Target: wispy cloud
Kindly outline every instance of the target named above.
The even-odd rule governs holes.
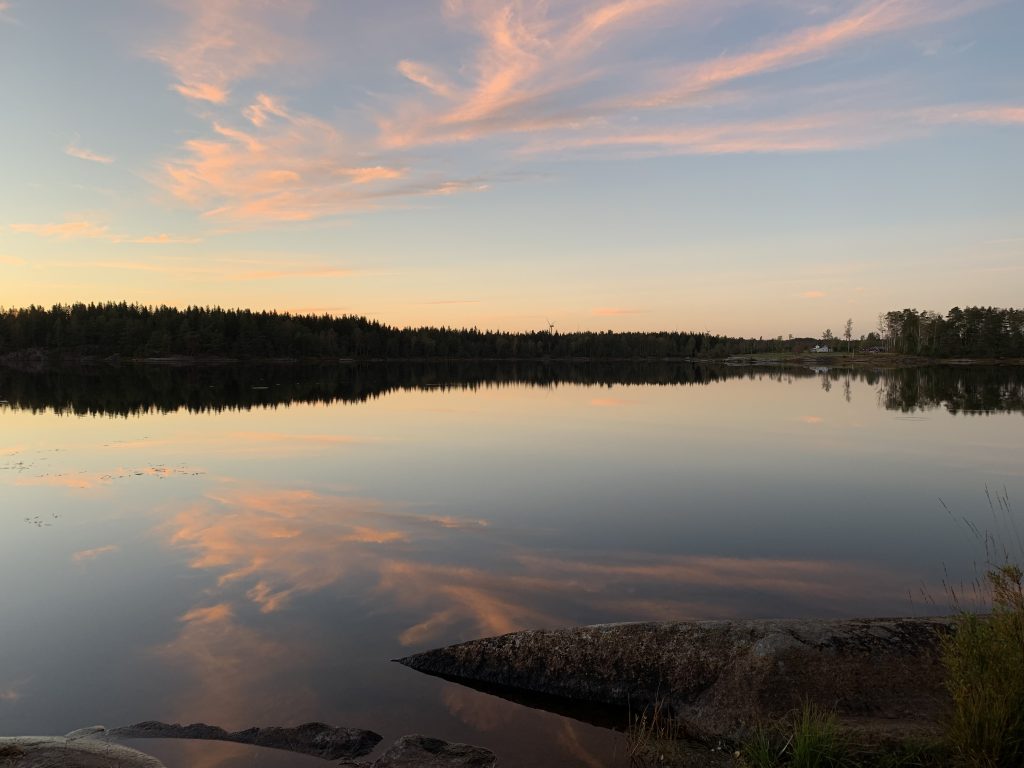
[[[62,239],[62,240],[81,239],[110,238],[108,226],[85,220],[73,220],[60,223],[37,224],[33,223],[11,223],[10,228],[16,232],[36,235],[40,237]]]
[[[91,549],[76,551],[72,556],[72,560],[77,563],[95,559],[103,555],[113,553],[119,551],[119,546],[111,544]]]
[[[241,111],[252,126],[246,131],[219,121],[212,124],[213,136],[189,141],[185,145],[185,155],[164,164],[164,185],[168,192],[182,202],[200,209],[206,217],[238,221],[304,221],[377,207],[385,198],[444,195],[487,188],[484,181],[477,179],[446,179],[421,168],[414,174],[406,167],[366,161],[369,155],[331,123],[306,113],[292,111],[280,100],[263,94]]]
[[[296,31],[314,6],[311,0],[264,0],[257,4],[236,0],[176,0],[173,4],[182,15],[182,23],[179,29],[146,51],[149,56],[165,64],[178,80],[171,87],[186,98],[217,104],[227,101],[233,84],[266,69],[303,59],[305,50]]]
[[[153,235],[131,238],[121,238],[114,241],[117,242],[122,242],[138,244],[194,244],[200,242],[202,238],[175,236],[166,233],[162,233],[157,235]]]
[[[642,314],[646,311],[643,310],[615,307],[599,307],[591,310],[591,315],[597,317],[609,317],[628,316],[633,315]]]
[[[466,141],[507,132],[579,131],[628,114],[662,111],[695,105],[694,97],[744,79],[806,64],[829,56],[858,41],[909,28],[949,21],[991,4],[989,0],[862,0],[845,14],[754,44],[750,50],[680,65],[639,67],[640,61],[609,60],[606,48],[609,40],[630,29],[649,34],[667,21],[693,21],[709,8],[707,3],[679,3],[639,0],[567,6],[568,13],[539,0],[515,2],[449,2],[446,6],[454,23],[468,23],[480,38],[466,86],[427,63],[402,60],[397,66],[402,75],[431,93],[431,101],[400,102],[394,115],[381,118],[382,142],[396,147],[435,142]],[[675,115],[676,129],[687,123],[686,115]],[[600,79],[606,87],[591,87]]]
[[[938,123],[942,124],[951,123],[975,123],[997,125],[1024,125],[1024,105],[950,105],[942,107],[925,108],[917,113],[924,122]]]
[[[72,142],[65,147],[65,153],[70,156],[80,159],[103,164],[109,164],[114,162],[114,158],[110,156],[100,154],[85,148],[79,147],[76,142]]]
[[[469,65],[452,74],[426,62],[399,61],[398,72],[427,91],[430,98],[401,99],[379,119],[380,141],[384,147],[404,148],[433,143],[471,142],[507,134],[528,134],[535,137],[523,147],[528,153],[611,148],[632,155],[831,151],[867,147],[926,133],[929,125],[956,121],[1016,123],[1022,118],[1013,108],[987,109],[983,106],[968,112],[937,114],[929,121],[907,109],[886,114],[877,108],[832,110],[812,104],[803,107],[804,113],[780,112],[785,107],[761,108],[755,121],[743,112],[753,99],[774,103],[758,86],[747,95],[733,89],[738,83],[836,56],[854,45],[910,29],[950,22],[993,4],[997,0],[861,0],[838,15],[824,6],[812,13],[813,23],[750,43],[746,50],[674,65],[656,59],[645,63],[641,55],[626,59],[608,43],[627,32],[648,36],[667,25],[712,25],[711,13],[722,15],[721,5],[698,2],[682,3],[642,0],[553,6],[540,0],[482,2],[448,2],[446,8],[453,23],[470,28],[480,40]]]
[[[502,131],[539,130],[578,122],[579,118],[567,119],[563,98],[592,80],[600,65],[587,59],[610,38],[653,10],[678,4],[662,0],[630,0],[570,7],[570,12],[557,15],[544,0],[522,0],[513,3],[484,0],[480,2],[447,1],[445,8],[453,23],[472,29],[481,39],[468,68],[469,83],[447,75],[427,63],[407,60],[398,61],[397,70],[407,79],[425,88],[434,98],[430,103],[416,100],[400,103],[394,115],[380,118],[381,140],[386,147],[403,147],[426,143],[470,140]]]
[[[213,266],[197,266],[177,261],[162,263],[154,261],[117,261],[107,260],[76,264],[94,269],[122,270],[133,272],[148,272],[167,275],[190,280],[210,281],[241,282],[313,277],[324,278],[335,278],[348,277],[354,274],[354,270],[327,265],[298,262],[277,267],[268,266],[256,269],[251,268],[241,269],[230,264],[224,264]]]
[[[165,233],[143,236],[130,236],[112,233],[107,225],[84,219],[76,219],[58,223],[14,223],[9,226],[15,232],[35,235],[39,237],[64,240],[89,239],[103,239],[113,243],[142,244],[194,244],[200,242],[200,238],[169,235]]]
[[[589,400],[589,405],[593,407],[606,408],[614,408],[623,407],[632,404],[634,401],[619,398],[609,397],[601,397],[597,398],[593,398]]]
[[[826,292],[819,290],[806,290],[799,294],[802,298],[809,299],[818,299],[826,297]]]
[[[720,56],[676,62],[639,43],[672,28],[712,29],[735,9],[710,0],[592,0],[553,4],[543,0],[443,0],[444,22],[473,41],[458,63],[394,57],[396,92],[375,91],[374,106],[355,118],[298,110],[267,90],[233,104],[232,87],[245,80],[248,88],[261,84],[284,63],[317,55],[302,34],[313,1],[267,0],[256,8],[239,0],[178,0],[183,24],[147,52],[170,67],[179,93],[208,103],[208,129],[163,163],[159,183],[175,199],[212,220],[244,226],[305,221],[382,208],[404,198],[440,196],[487,190],[491,182],[478,166],[456,179],[441,154],[412,151],[426,145],[482,142],[504,136],[520,162],[527,155],[590,152],[630,157],[690,154],[826,152],[867,147],[921,135],[950,123],[1018,124],[1023,117],[1014,105],[880,109],[875,101],[863,109],[840,100],[778,99],[778,82],[764,88],[756,78],[836,56],[859,43],[920,27],[952,22],[997,0],[852,0],[841,7],[794,5],[803,23],[772,36],[742,41]]]
[[[824,58],[855,42],[900,30],[949,21],[991,5],[994,0],[863,0],[847,13],[824,23],[808,26],[757,46],[753,50],[691,65],[684,65],[668,74],[675,83],[665,90],[639,100],[637,104],[661,107],[687,99],[696,91],[703,91],[735,81],[801,65]]]

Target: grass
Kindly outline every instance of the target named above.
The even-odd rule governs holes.
[[[758,727],[739,750],[739,765],[745,768],[937,768],[948,765],[948,751],[940,745],[911,743],[883,748],[858,744],[842,729],[834,712],[806,703],[799,712],[787,723]]]
[[[996,534],[984,532],[967,518],[962,521],[985,548],[985,572],[967,588],[956,589],[946,584],[947,597],[957,617],[957,629],[942,640],[941,650],[952,707],[941,744],[905,744],[889,748],[868,747],[854,743],[841,726],[834,712],[807,703],[787,721],[757,726],[735,754],[735,764],[744,768],[997,768],[1024,768],[1024,541],[1016,527],[1007,492],[987,494]],[[632,719],[627,738],[631,763],[634,767],[695,765],[685,758],[693,756],[679,744],[685,737],[662,702]]]
[[[974,535],[984,543],[987,564],[984,576],[975,582],[971,604],[964,608],[963,594],[947,585],[946,591],[959,617],[957,631],[944,640],[942,650],[947,686],[953,706],[948,729],[949,746],[958,763],[969,768],[1001,768],[1005,766],[1024,766],[1024,568],[1024,545],[1016,526],[1006,490],[994,497],[987,493],[995,528],[1003,544],[999,545],[991,533],[981,534],[975,525],[967,524]],[[1005,541],[1017,548],[1012,554]]]
[[[627,753],[632,768],[649,768],[653,766],[671,766],[683,763],[680,754],[683,749],[685,735],[669,712],[664,699],[659,699],[651,706],[646,708],[638,715],[631,714],[627,733]]]
[[[995,768],[1024,765],[1024,573],[1016,564],[1004,563],[989,570],[986,577],[992,596],[991,613],[986,616],[971,612],[961,612],[957,632],[950,635],[943,644],[943,659],[947,672],[947,686],[954,705],[947,735],[952,749],[962,764],[974,768]]]
[[[740,758],[748,768],[775,768],[780,765],[792,768],[840,768],[853,765],[850,760],[852,749],[849,741],[842,732],[835,714],[810,704],[805,704],[787,727],[759,726],[740,751]]]

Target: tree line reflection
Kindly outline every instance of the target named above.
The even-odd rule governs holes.
[[[468,390],[515,386],[556,387],[562,385],[614,386],[702,386],[739,378],[783,383],[817,377],[827,392],[835,385],[848,401],[853,381],[877,387],[880,407],[907,413],[940,408],[954,414],[1024,412],[1024,368],[1017,366],[932,366],[897,369],[863,370],[648,362],[526,363],[453,361],[449,363],[367,363],[326,366],[283,365],[235,365],[183,367],[148,365],[100,366],[26,370],[0,367],[0,405],[34,412],[51,411],[62,414],[131,416],[149,412],[213,412],[285,406],[292,403],[359,403],[401,390]]]

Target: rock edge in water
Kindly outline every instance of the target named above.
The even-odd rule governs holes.
[[[308,723],[294,727],[255,727],[231,733],[222,728],[201,723],[187,725],[167,724],[156,721],[145,721],[133,725],[111,729],[108,735],[119,738],[170,738],[226,741],[280,749],[314,756],[329,760],[361,757],[371,752],[382,739],[380,735],[369,730],[337,727],[321,723]]]
[[[218,727],[201,724],[182,726],[149,721],[131,726],[109,730],[101,726],[80,729],[63,736],[0,737],[0,765],[20,768],[166,768],[161,761],[138,750],[108,741],[110,737],[133,738],[163,738],[232,741],[266,747],[275,742],[278,748],[310,754],[329,760],[337,759],[313,752],[319,743],[316,733],[326,735],[328,741],[335,737],[334,731],[355,729],[337,729],[316,722],[293,728],[252,728],[236,733],[249,735],[258,730],[264,737],[264,743],[224,737],[234,735]],[[378,758],[371,762],[343,759],[338,765],[347,768],[494,768],[498,760],[494,753],[484,748],[414,734],[400,737]],[[333,748],[325,746],[322,752],[333,753]],[[361,754],[366,754],[376,745],[376,741]],[[304,739],[308,742],[302,749],[298,742]]]
[[[422,672],[470,683],[487,684],[586,703],[630,708],[634,712],[659,704],[690,737],[706,741],[743,738],[754,724],[785,717],[806,702],[835,710],[843,723],[873,738],[896,739],[934,734],[948,705],[940,654],[941,637],[956,628],[952,618],[902,618],[896,619],[704,621],[606,624],[556,630],[530,630],[458,644],[398,659],[399,663]]]
[[[372,763],[360,762],[343,762],[338,765],[342,768],[493,768],[498,761],[494,753],[484,748],[458,743],[449,742],[417,734],[402,736],[392,744],[384,754]]]
[[[91,731],[87,734],[76,731],[64,737],[56,736],[36,736],[0,737],[0,765],[16,768],[52,768],[57,765],[63,768],[165,768],[162,762],[151,756],[129,747],[89,738],[98,729],[82,729]]]

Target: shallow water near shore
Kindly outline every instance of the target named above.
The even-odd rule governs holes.
[[[624,741],[611,731],[419,674],[388,661],[418,650],[518,629],[616,621],[711,618],[890,616],[945,613],[942,579],[971,579],[980,551],[960,517],[992,529],[985,489],[1024,497],[1024,375],[1020,368],[925,368],[886,372],[667,365],[494,366],[375,366],[171,369],[151,367],[0,373],[0,683],[0,733],[61,733],[98,722],[112,727],[148,719],[216,724],[230,729],[317,721],[376,730],[389,743],[402,734],[421,733],[493,748],[503,766],[626,765]],[[137,742],[171,766],[312,765],[311,759],[232,745]]]

